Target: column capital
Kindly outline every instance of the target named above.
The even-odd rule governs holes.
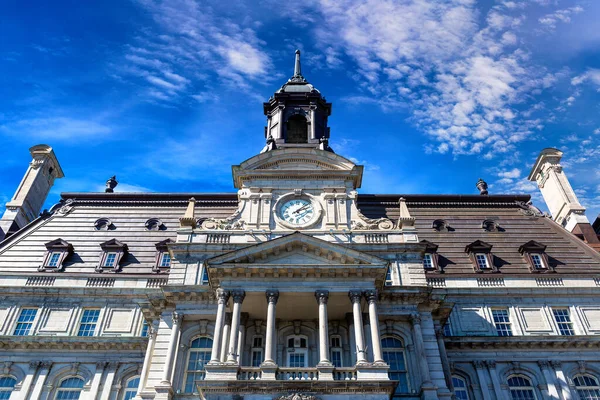
[[[378,300],[378,295],[379,295],[377,290],[368,290],[364,292],[364,294],[369,304],[374,303],[376,303]]]
[[[550,361],[544,360],[540,360],[542,361],[538,361],[538,364],[542,370],[551,368],[550,367]]]
[[[271,303],[276,304],[278,300],[279,296],[279,291],[275,289],[270,289],[265,292],[266,298],[268,303]]]
[[[362,298],[362,292],[359,290],[350,290],[348,293],[348,295],[352,303],[360,303]]]
[[[488,361],[484,361],[485,365],[490,369],[495,369],[496,367],[496,361],[492,360],[486,360]]]
[[[413,313],[409,315],[410,322],[414,325],[420,325],[421,321],[421,317],[419,313]]]
[[[329,295],[329,291],[325,290],[316,290],[315,293],[315,297],[317,300],[318,304],[327,304]]]
[[[478,361],[473,361],[472,363],[475,367],[477,369],[483,369],[485,365],[484,361],[476,360]]]
[[[41,366],[42,362],[40,361],[31,361],[30,360],[29,365],[30,370],[34,371],[35,370],[40,366]]]
[[[216,290],[216,295],[218,302],[218,304],[226,304],[229,298],[230,294],[229,292],[223,289],[220,288]]]
[[[551,360],[550,363],[551,366],[556,369],[556,368],[560,368],[562,364],[560,361],[555,360]]]
[[[242,303],[245,297],[245,291],[243,290],[233,290],[231,293],[234,303]]]
[[[175,325],[179,325],[182,321],[183,317],[183,313],[175,311],[172,314],[172,318],[174,326]]]

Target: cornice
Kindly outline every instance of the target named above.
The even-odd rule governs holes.
[[[444,341],[448,350],[459,350],[470,349],[487,350],[510,349],[518,350],[535,349],[572,349],[576,348],[583,349],[600,349],[600,336],[582,336],[576,335],[574,336],[523,336],[501,337],[491,336],[479,337],[468,336],[462,337],[453,336],[451,337],[445,337]]]
[[[12,350],[61,350],[95,352],[103,353],[109,351],[136,351],[143,355],[147,345],[148,339],[144,337],[83,337],[61,336],[45,336],[37,335],[35,336],[0,336],[0,347],[3,351]]]
[[[282,392],[299,393],[332,394],[354,394],[358,392],[363,393],[376,393],[390,395],[392,394],[398,382],[393,380],[383,381],[328,381],[327,384],[321,384],[315,385],[314,381],[292,381],[288,380],[284,381],[280,380],[272,381],[261,380],[253,381],[209,381],[205,380],[200,383],[202,391],[209,394],[226,393],[231,393],[278,394]]]

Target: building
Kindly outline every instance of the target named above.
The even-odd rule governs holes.
[[[561,157],[555,149],[544,150],[529,179],[538,180],[554,218],[549,217],[530,204],[528,195],[492,195],[483,181],[478,182],[479,195],[360,195],[363,168],[331,150],[328,123],[332,105],[301,75],[299,51],[293,76],[264,104],[266,145],[262,152],[233,167],[233,182],[238,193],[114,193],[116,178],[108,179],[106,193],[63,193],[59,203],[36,218],[51,185],[64,175],[50,146],[33,146],[33,160],[0,225],[7,236],[0,244],[0,399],[216,399],[280,400],[387,399],[557,399],[600,399],[600,254],[592,247],[597,240],[562,170],[556,167]]]

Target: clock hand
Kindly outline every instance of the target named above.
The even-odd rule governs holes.
[[[310,206],[310,204],[306,204],[306,205],[294,211],[293,213],[299,213],[299,212],[304,210],[305,209]]]

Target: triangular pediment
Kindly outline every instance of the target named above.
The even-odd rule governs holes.
[[[272,266],[281,265],[345,265],[343,264],[368,266],[375,265],[385,265],[387,261],[375,256],[360,252],[338,244],[328,242],[297,232],[283,237],[224,254],[207,260],[208,266],[214,266],[228,264],[245,264],[268,265]]]

